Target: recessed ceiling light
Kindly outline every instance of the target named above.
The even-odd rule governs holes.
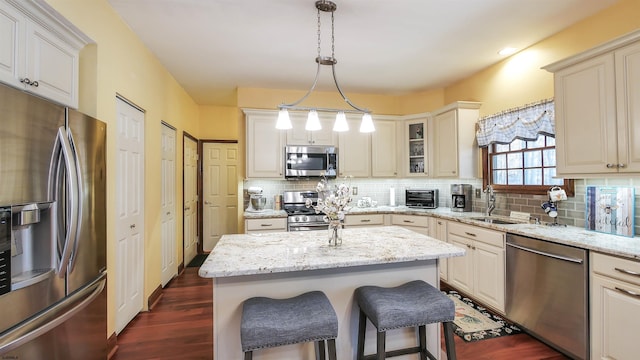
[[[517,49],[512,47],[506,47],[502,49],[497,53],[502,56],[507,56],[513,54],[517,51]]]

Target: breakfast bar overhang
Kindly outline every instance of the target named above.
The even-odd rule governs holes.
[[[363,285],[396,286],[406,282],[421,279],[439,288],[438,259],[465,255],[465,250],[422,234],[397,226],[343,229],[343,244],[336,247],[328,244],[326,231],[290,232],[224,235],[215,247],[199,270],[199,276],[213,279],[213,316],[214,360],[238,359],[242,357],[240,338],[240,322],[243,301],[254,296],[285,298],[316,290],[323,291],[331,302],[338,316],[339,326],[337,342],[337,354],[339,359],[355,359],[358,321],[358,308],[353,302],[353,293],[356,288]],[[304,343],[261,350],[254,353],[254,359],[315,359],[313,343]],[[412,329],[401,329],[389,333],[387,337],[387,349],[405,346],[415,346],[416,334]],[[440,336],[439,323],[427,326],[427,345],[439,357]],[[368,341],[365,353],[374,352],[375,341]],[[375,339],[375,328],[368,326],[367,339]],[[405,356],[398,359],[412,359],[416,357]]]

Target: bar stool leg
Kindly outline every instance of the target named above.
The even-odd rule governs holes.
[[[323,340],[319,340],[315,342],[315,345],[317,349],[317,355],[318,353],[317,360],[324,360],[326,359],[325,348],[325,341]]]
[[[377,332],[377,360],[382,360],[386,359],[386,333],[385,331],[379,332],[381,331]]]
[[[357,360],[361,360],[364,358],[365,338],[366,328],[366,324],[367,318],[363,311],[360,311],[359,316],[358,338],[357,343],[358,348],[357,349]]]
[[[426,327],[425,325],[422,325],[418,326],[419,337],[420,357],[421,360],[428,360],[428,352],[426,342]]]
[[[244,353],[244,360],[252,360],[252,351],[248,351]]]
[[[444,322],[443,324],[445,340],[446,354],[448,360],[456,360],[455,341],[452,322]]]
[[[334,339],[329,339],[328,342],[328,352],[329,360],[337,360],[336,345],[336,340]]]

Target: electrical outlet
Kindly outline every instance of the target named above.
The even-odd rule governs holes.
[[[356,186],[352,187],[352,195],[357,195],[358,193],[358,187],[354,187]]]
[[[481,189],[477,188],[475,190],[475,197],[477,198],[481,198]]]

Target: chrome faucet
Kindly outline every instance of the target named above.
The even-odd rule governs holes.
[[[489,183],[483,192],[487,194],[486,197],[486,206],[487,216],[491,216],[492,211],[495,209],[495,194],[493,189],[491,185]]]

